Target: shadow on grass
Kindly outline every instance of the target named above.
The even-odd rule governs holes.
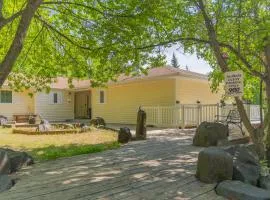
[[[120,145],[118,142],[98,144],[85,145],[73,144],[61,146],[55,146],[53,145],[41,148],[37,148],[27,152],[32,155],[34,159],[34,160],[39,161],[54,160],[58,158],[65,157],[69,157],[77,155],[94,153],[101,152],[107,150],[115,149],[120,147]]]

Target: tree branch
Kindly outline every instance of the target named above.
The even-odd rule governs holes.
[[[11,45],[3,60],[0,64],[0,86],[2,86],[7,77],[11,71],[14,64],[19,55],[22,50],[23,46],[23,43],[25,39],[27,31],[29,27],[34,14],[42,2],[44,0],[28,0],[28,4],[27,4],[25,9],[22,11],[21,18],[15,36]]]
[[[223,73],[229,71],[229,69],[226,62],[222,56],[222,52],[220,48],[220,45],[217,39],[216,33],[212,22],[207,13],[206,14],[206,9],[203,0],[198,0],[198,4],[197,5],[201,12],[203,16],[208,33],[209,39],[211,43],[210,43],[212,47],[216,58],[220,67],[223,72]],[[239,113],[244,124],[246,128],[250,134],[253,141],[257,141],[256,140],[254,133],[255,129],[254,128],[251,124],[248,117],[246,112],[244,108],[243,102],[237,97],[235,97],[235,99]]]
[[[22,67],[28,56],[28,55],[32,48],[35,42],[39,36],[42,32],[44,28],[44,27],[43,25],[36,35],[32,41],[30,45],[30,46],[26,52],[26,54],[23,60],[19,66],[19,68]]]
[[[39,16],[37,15],[35,15],[35,19],[36,18],[46,26],[46,27],[55,32],[63,38],[65,39],[73,45],[79,48],[86,50],[93,50],[89,47],[83,46],[79,44],[78,44],[70,38],[62,33],[50,24],[48,23]]]
[[[220,47],[223,47],[229,50],[234,54],[237,56],[250,72],[251,74],[260,78],[262,79],[266,78],[263,76],[265,75],[260,72],[253,69],[251,65],[242,55],[239,51],[232,46],[228,44],[216,41]],[[155,44],[148,45],[140,47],[137,47],[137,49],[142,49],[140,50],[156,47],[163,46],[169,44],[178,42],[183,41],[190,41],[200,43],[210,44],[211,46],[211,41],[197,38],[192,38],[186,37],[188,38],[179,37],[181,38],[178,38],[162,42]]]
[[[79,3],[74,2],[60,1],[52,1],[50,2],[43,2],[43,4],[50,4],[57,5],[57,4],[59,5],[64,4],[68,5],[72,5],[85,8],[88,9],[93,10],[104,16],[123,17],[121,18],[132,18],[136,16],[137,15],[122,15],[109,13],[105,11],[100,10],[94,7]]]
[[[3,0],[0,0],[0,22],[2,20],[3,16],[2,10],[3,8]]]
[[[14,20],[18,17],[22,15],[23,11],[24,10],[21,10],[17,12],[10,17],[9,18],[5,18],[2,16],[0,16],[0,30],[6,25]]]

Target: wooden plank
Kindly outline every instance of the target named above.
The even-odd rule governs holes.
[[[196,199],[216,199],[220,198],[213,193],[213,185],[208,185],[198,182],[194,177],[196,166],[197,154],[201,148],[197,148],[190,145],[192,136],[187,132],[179,134],[180,130],[171,131],[165,130],[158,136],[154,136],[146,141],[131,143],[119,149],[88,156],[79,156],[57,160],[52,162],[38,164],[31,169],[25,169],[18,177],[22,178],[11,190],[0,195],[0,200],[45,199],[63,199],[67,200],[76,199],[162,199],[179,199],[183,198]]]
[[[13,188],[16,188],[18,193],[18,186],[22,186],[28,188],[34,185],[35,186],[40,185],[49,184],[53,183],[54,180],[58,181],[62,179],[63,180],[71,175],[78,173],[83,170],[89,174],[94,173],[95,173],[98,168],[102,168],[103,172],[107,172],[111,170],[113,166],[115,170],[121,170],[126,168],[131,169],[137,167],[135,168],[139,168],[143,165],[140,162],[144,160],[149,160],[153,159],[158,156],[168,160],[168,159],[173,158],[179,154],[176,152],[181,151],[181,154],[182,153],[190,151],[190,149],[187,149],[187,150],[176,147],[177,148],[172,148],[164,149],[163,147],[163,151],[156,151],[155,153],[151,154],[147,153],[142,157],[132,158],[134,159],[126,158],[122,158],[123,162],[119,161],[119,163],[115,162],[111,164],[105,164],[102,166],[98,165],[98,167],[90,165],[93,163],[89,163],[89,165],[80,165],[71,167],[67,167],[63,169],[62,168],[60,172],[57,168],[57,170],[53,170],[39,175],[40,176],[28,177],[31,178],[31,184],[19,184]],[[84,176],[83,173],[82,175],[76,176],[77,177],[72,176],[72,178],[79,178]],[[195,163],[197,155],[195,153],[193,160]],[[168,149],[175,152],[173,156],[169,150]],[[28,179],[24,179],[22,180],[26,180]]]

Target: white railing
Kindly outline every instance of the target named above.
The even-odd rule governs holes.
[[[220,106],[219,104],[184,104],[186,105],[164,106],[143,106],[142,108],[146,111],[147,117],[147,124],[162,127],[177,127],[198,126],[201,122],[205,121],[212,122],[219,120],[223,120],[222,116],[226,117],[228,115],[229,111],[237,108],[233,105]],[[260,105],[252,105],[246,104],[245,108],[249,117],[251,121],[260,121]]]

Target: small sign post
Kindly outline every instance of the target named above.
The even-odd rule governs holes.
[[[238,97],[242,97],[244,93],[243,87],[244,89],[243,78],[243,72],[241,71],[230,71],[225,73],[225,86],[226,96]]]

